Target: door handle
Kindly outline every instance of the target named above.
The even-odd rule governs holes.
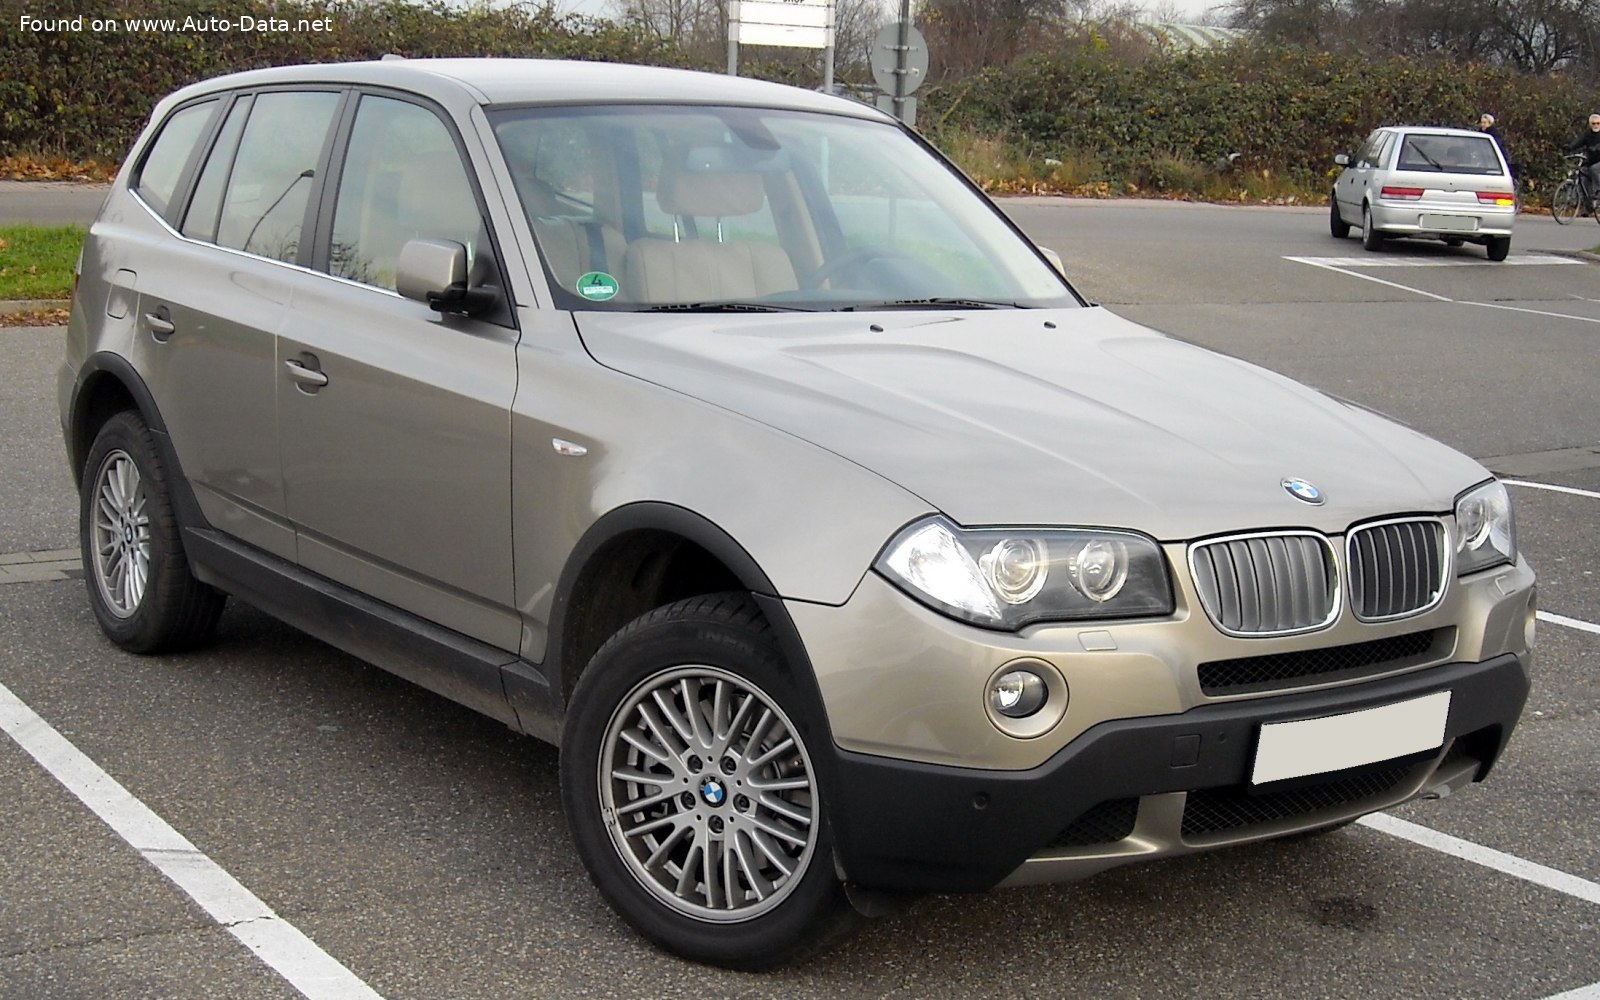
[[[308,367],[300,361],[295,359],[291,359],[284,362],[290,378],[301,386],[312,390],[326,386],[329,380],[326,374],[321,371]]]
[[[166,342],[175,332],[175,326],[170,320],[170,314],[166,306],[160,306],[153,311],[144,313],[143,317],[153,336],[159,342]]]

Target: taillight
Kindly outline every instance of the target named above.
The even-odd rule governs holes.
[[[1421,200],[1425,190],[1420,188],[1383,186],[1380,191],[1380,198],[1400,200]]]
[[[1497,192],[1485,192],[1479,191],[1476,198],[1480,204],[1494,205],[1504,207],[1508,207],[1514,204],[1513,196],[1509,193]]]

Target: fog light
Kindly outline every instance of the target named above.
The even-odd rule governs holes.
[[[1000,675],[993,682],[990,692],[990,704],[994,711],[1009,718],[1020,719],[1033,715],[1046,703],[1048,691],[1045,682],[1039,675],[1027,670],[1013,670]]]

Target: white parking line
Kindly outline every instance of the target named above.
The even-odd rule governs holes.
[[[0,728],[150,863],[188,895],[218,923],[309,1000],[383,1000],[379,994],[275,912],[129,792],[0,683]]]
[[[1520,254],[1508,258],[1502,262],[1489,262],[1483,259],[1467,258],[1426,258],[1379,256],[1325,257],[1291,257],[1285,258],[1305,263],[1322,262],[1335,267],[1458,267],[1509,266],[1582,264],[1582,260],[1545,254]]]
[[[1600,634],[1600,625],[1591,623],[1544,611],[1537,611],[1536,616],[1537,620],[1595,634]]]
[[[1582,489],[1550,484],[1512,479],[1504,479],[1500,481],[1505,484],[1591,498],[1600,500],[1600,492],[1586,490]]]
[[[1600,884],[1587,880],[1381,813],[1375,813],[1357,820],[1358,824],[1509,875],[1593,904],[1600,905]]]
[[[1538,885],[1593,904],[1600,905],[1600,884],[1381,813],[1374,813],[1357,820],[1358,824]],[[1544,1000],[1600,1000],[1600,982],[1549,997]]]
[[[1349,269],[1353,267],[1418,266],[1458,266],[1450,263],[1418,264],[1383,263],[1381,258],[1370,261],[1364,258],[1328,258],[1293,256],[1286,256],[1282,259],[1316,267],[1362,280],[1376,283],[1445,303],[1496,309],[1587,323],[1600,323],[1600,319],[1495,303],[1458,300]],[[1564,258],[1529,256],[1509,259],[1501,264],[1516,262],[1539,263],[1581,263]],[[1460,264],[1473,264],[1478,262],[1464,261]]]

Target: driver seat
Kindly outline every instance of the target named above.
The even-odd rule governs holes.
[[[629,243],[624,262],[624,286],[630,298],[643,303],[685,303],[705,301],[744,300],[799,289],[796,273],[788,253],[776,244],[753,242],[723,242],[721,219],[756,213],[766,204],[762,176],[755,172],[663,170],[655,192],[660,209],[676,218],[716,219],[715,238],[642,238]]]

